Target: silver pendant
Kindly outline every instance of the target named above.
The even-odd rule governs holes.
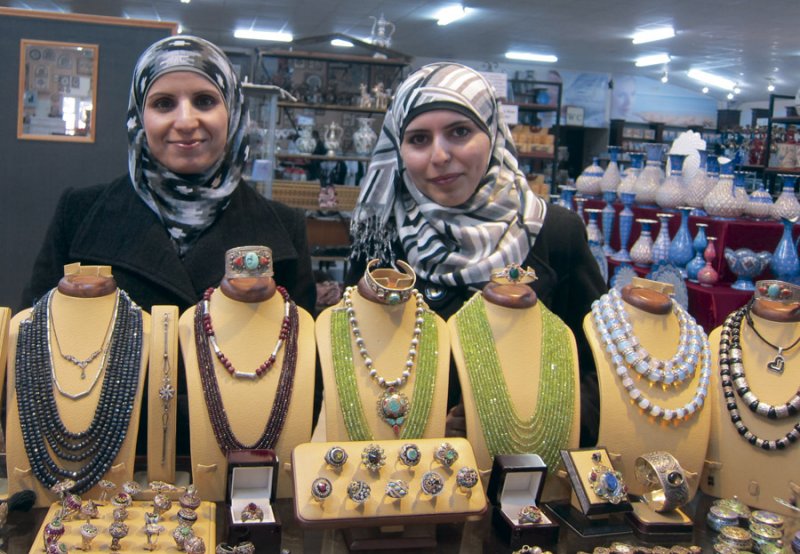
[[[767,364],[767,369],[777,374],[782,375],[784,371],[785,360],[782,354],[783,349],[779,347],[778,352],[776,356],[772,361]]]

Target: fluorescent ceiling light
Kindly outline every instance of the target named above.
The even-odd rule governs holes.
[[[636,59],[635,64],[638,67],[645,67],[649,66],[669,63],[671,60],[670,54],[662,53],[660,54],[645,56]]]
[[[284,42],[290,42],[294,39],[291,33],[271,31],[261,31],[250,29],[236,29],[234,32],[234,38]]]
[[[689,77],[709,85],[715,86],[727,90],[731,90],[735,87],[735,83],[729,79],[700,70],[692,69],[688,73]]]
[[[770,82],[767,87],[767,89],[769,92],[773,92],[775,90],[775,86],[774,84]]]
[[[190,0],[179,0],[182,2],[180,3],[188,4],[192,1]]]
[[[731,92],[730,91],[727,95],[727,99],[729,100],[733,100],[734,98],[734,94]]]
[[[554,63],[558,61],[557,57],[553,55],[549,55],[515,51],[510,51],[505,54],[506,59],[528,61],[550,63]]]
[[[705,85],[702,89],[702,93],[705,94],[707,94],[709,92],[709,88],[706,86]]]
[[[346,40],[340,39],[337,38],[330,41],[331,45],[339,47],[352,47],[355,45],[351,42]]]
[[[453,5],[439,10],[434,16],[437,20],[437,24],[440,26],[444,26],[454,22],[466,16],[471,10],[470,8],[466,8],[461,5]]]
[[[671,38],[675,36],[675,30],[671,27],[664,27],[661,28],[645,30],[635,33],[632,40],[633,44],[639,44],[661,40]]]

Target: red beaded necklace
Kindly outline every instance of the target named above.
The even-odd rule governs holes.
[[[208,291],[196,308],[195,317],[195,340],[200,377],[211,424],[219,447],[224,453],[236,449],[251,449],[274,448],[280,436],[287,415],[292,394],[297,358],[297,344],[299,321],[297,308],[285,289],[279,286],[278,290],[284,298],[287,308],[280,334],[279,344],[286,344],[281,372],[271,412],[262,434],[256,442],[250,445],[242,444],[234,434],[223,404],[212,358],[209,337],[213,335],[213,328],[210,335],[205,329],[211,329],[210,318],[206,318],[208,301],[211,295]],[[275,363],[271,355],[272,363],[268,359],[269,367],[263,370],[262,375]],[[233,374],[232,367],[229,362],[224,367]],[[226,363],[220,358],[221,363]]]
[[[215,288],[207,289],[200,304],[200,309],[202,316],[203,331],[214,353],[231,376],[238,378],[247,378],[251,379],[260,378],[272,368],[289,332],[289,316],[291,300],[285,288],[278,286],[277,290],[284,299],[284,316],[277,342],[270,356],[252,373],[247,373],[236,370],[232,363],[219,348],[213,327],[210,311],[210,300]]]

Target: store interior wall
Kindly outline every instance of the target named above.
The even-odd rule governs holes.
[[[0,273],[0,306],[9,306],[15,311],[24,307],[20,305],[23,290],[30,277],[35,259],[61,193],[69,187],[84,187],[113,180],[127,171],[126,115],[132,71],[139,54],[151,43],[170,34],[168,29],[114,25],[0,15],[0,52],[5,53],[5,79],[0,81],[0,105],[4,106],[0,120],[0,167],[2,171],[0,182],[0,259],[4,260],[5,270]],[[30,39],[95,44],[99,46],[96,112],[96,134],[94,143],[61,142],[17,139],[18,82],[21,39]]]

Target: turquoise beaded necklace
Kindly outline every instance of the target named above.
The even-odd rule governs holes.
[[[331,318],[331,340],[334,376],[343,417],[349,440],[354,441],[363,441],[374,440],[365,415],[356,380],[351,331],[350,316],[346,308],[338,308],[333,310]],[[438,362],[438,333],[433,314],[426,309],[422,315],[421,331],[418,344],[415,382],[407,417],[399,431],[399,439],[422,437],[428,422],[435,387]],[[381,398],[377,409],[381,411]]]
[[[559,465],[559,451],[568,446],[574,413],[574,362],[568,327],[541,303],[542,332],[540,354],[540,371],[535,412],[527,419],[521,419],[512,403],[481,294],[475,294],[455,316],[460,344],[485,441],[491,457],[501,454],[535,453],[540,456],[550,469]]]

